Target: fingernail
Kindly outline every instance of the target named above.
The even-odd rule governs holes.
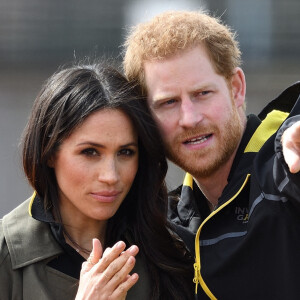
[[[116,243],[115,246],[117,248],[122,248],[124,244],[124,242],[122,241],[120,241]]]
[[[135,273],[131,275],[130,278],[132,281],[135,281],[139,279],[139,277],[137,273]]]
[[[132,246],[128,249],[131,254],[135,254],[137,251],[137,246],[134,245]]]

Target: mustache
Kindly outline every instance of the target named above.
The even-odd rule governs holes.
[[[219,131],[217,127],[213,125],[208,125],[210,126],[198,126],[190,129],[186,129],[177,135],[176,140],[182,142],[182,141],[186,141],[199,136],[204,136],[214,134]]]

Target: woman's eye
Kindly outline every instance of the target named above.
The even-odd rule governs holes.
[[[128,156],[133,156],[135,153],[135,151],[131,149],[123,149],[119,151],[119,155]]]
[[[92,148],[90,148],[82,150],[81,154],[82,152],[84,155],[91,156],[95,156],[99,155],[98,151]]]

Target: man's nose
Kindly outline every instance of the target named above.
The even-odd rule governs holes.
[[[196,102],[191,97],[187,96],[183,98],[182,98],[180,110],[180,114],[179,125],[182,127],[187,127],[185,128],[194,127],[202,120],[202,115]]]
[[[102,182],[106,183],[110,185],[115,184],[119,179],[119,174],[118,170],[117,163],[114,158],[105,158],[99,166],[98,169],[98,180]]]

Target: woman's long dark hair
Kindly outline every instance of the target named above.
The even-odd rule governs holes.
[[[134,127],[138,134],[139,152],[139,167],[132,187],[116,214],[109,220],[106,240],[107,246],[112,246],[119,238],[120,224],[125,224],[126,228],[130,233],[133,242],[138,245],[147,265],[151,280],[152,299],[191,299],[193,292],[192,278],[193,274],[192,261],[186,254],[183,246],[172,234],[167,221],[167,194],[164,180],[167,170],[167,164],[160,134],[147,106],[146,99],[142,98],[139,88],[133,84],[129,83],[115,68],[105,66],[102,62],[89,65],[78,65],[61,70],[48,79],[36,99],[27,125],[24,131],[22,142],[23,148],[23,167],[28,180],[39,196],[43,199],[45,208],[53,211],[56,216],[60,216],[58,202],[58,192],[56,180],[53,170],[48,167],[48,162],[58,149],[61,143],[91,114],[105,108],[122,110],[132,120]]]

